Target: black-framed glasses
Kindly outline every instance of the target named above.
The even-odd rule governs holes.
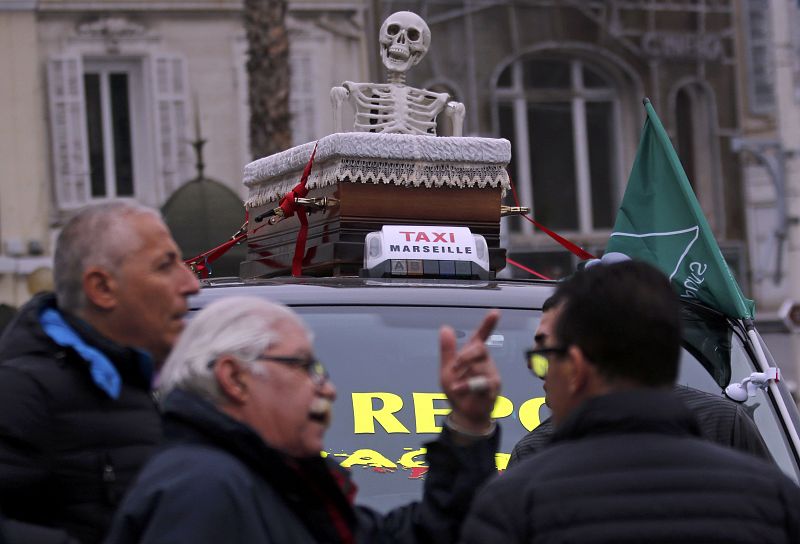
[[[306,371],[311,379],[315,386],[320,386],[326,382],[330,377],[328,371],[320,361],[313,357],[268,356],[262,355],[257,358],[256,361],[271,361],[300,368]],[[215,364],[217,359],[208,362],[208,368],[212,368]]]
[[[530,369],[533,374],[542,379],[545,379],[549,366],[549,361],[552,356],[557,355],[564,355],[567,351],[567,347],[564,346],[560,347],[552,347],[526,350],[526,366]]]
[[[326,382],[329,378],[329,374],[324,366],[320,361],[313,357],[300,357],[278,356],[259,356],[257,360],[264,361],[271,361],[297,367],[305,370],[309,375],[312,381],[316,386],[320,386]]]

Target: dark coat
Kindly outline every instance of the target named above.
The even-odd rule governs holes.
[[[461,522],[476,489],[496,471],[494,463],[498,434],[467,447],[457,447],[450,441],[446,430],[440,439],[428,445],[427,457],[430,467],[426,477],[423,502],[399,508],[384,516],[366,508],[351,506],[354,490],[347,472],[334,462],[320,457],[301,460],[289,458],[271,448],[249,427],[231,418],[197,395],[175,389],[164,402],[165,431],[169,443],[146,466],[117,514],[106,544],[188,542],[194,543],[255,543],[420,542],[455,542]]]
[[[754,422],[741,405],[723,397],[684,386],[677,385],[674,389],[677,397],[687,405],[697,420],[702,435],[711,441],[747,452],[767,460],[772,460],[771,456]],[[526,458],[533,455],[550,443],[554,431],[552,420],[549,418],[519,441],[512,451],[508,466],[510,468]]]
[[[578,542],[583,543],[739,543],[800,543],[800,489],[774,465],[750,455],[703,440],[691,412],[670,393],[640,390],[595,397],[577,409],[556,431],[552,444],[491,482],[477,495],[463,530],[464,543]]]
[[[98,387],[91,374],[89,363],[70,347],[62,347],[43,331],[39,318],[41,310],[56,306],[53,295],[40,295],[24,306],[0,339],[0,509],[6,518],[8,542],[66,542],[68,534],[86,544],[101,541],[111,521],[114,511],[139,469],[161,441],[160,417],[149,390],[149,375],[142,365],[147,362],[141,353],[121,347],[104,338],[82,321],[62,314],[65,320],[86,344],[100,350],[116,369],[121,379],[120,395],[115,399]]]

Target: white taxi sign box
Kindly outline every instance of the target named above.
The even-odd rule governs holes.
[[[385,258],[396,259],[443,259],[469,261],[473,261],[477,252],[475,239],[468,227],[461,227],[393,226],[384,226],[381,231],[383,235],[384,254]]]
[[[487,272],[489,268],[489,255],[487,243],[482,236],[472,234],[469,228],[452,226],[386,225],[379,231],[366,234],[365,245],[364,268],[370,270],[384,263],[389,263],[392,275],[432,275],[453,276],[470,275],[472,262]]]

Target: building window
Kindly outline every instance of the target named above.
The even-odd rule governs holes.
[[[300,145],[313,141],[321,136],[318,125],[315,97],[318,91],[318,83],[315,79],[317,50],[312,47],[308,47],[308,42],[302,41],[302,43],[293,43],[290,47],[290,84],[289,105],[291,120],[292,141],[293,145]]]
[[[718,137],[716,133],[715,103],[713,95],[706,85],[695,82],[682,85],[675,94],[675,147],[687,176],[712,229],[719,234],[724,233],[724,222],[720,156]]]
[[[772,49],[770,41],[772,34],[770,20],[770,0],[747,0],[745,4],[746,8],[746,29],[748,53],[747,60],[750,110],[754,113],[763,114],[772,112],[775,105],[774,70],[771,53]]]
[[[85,55],[76,50],[51,57],[48,62],[48,82],[53,164],[53,180],[58,208],[63,211],[78,208],[94,200],[121,198],[134,198],[146,205],[157,207],[190,176],[190,167],[186,107],[188,93],[185,61],[181,56],[168,53],[111,58],[100,55]]]
[[[131,84],[135,78],[133,72],[136,67],[117,63],[85,63],[83,76],[88,148],[89,156],[90,190],[91,198],[134,197],[135,168],[133,159],[136,152],[133,135],[132,117]]]
[[[615,185],[618,148],[616,135],[618,111],[617,92],[605,76],[583,60],[541,56],[516,60],[501,73],[496,90],[498,128],[501,136],[511,140],[513,160],[510,172],[522,205],[532,207],[534,218],[550,228],[567,232],[590,233],[610,230],[613,224],[616,201]],[[518,231],[528,228],[517,220],[510,225],[511,231]]]
[[[326,134],[322,117],[330,114],[328,108],[330,86],[320,82],[320,67],[327,63],[320,61],[320,41],[327,39],[321,35],[308,36],[300,31],[290,31],[290,49],[289,53],[290,79],[289,106],[291,121],[292,145],[297,146],[316,140]],[[233,52],[236,69],[236,83],[240,108],[238,113],[241,124],[241,135],[244,150],[243,159],[245,164],[260,158],[251,156],[249,127],[250,115],[248,76],[246,68],[248,55],[248,44],[245,37],[240,37],[235,43]],[[318,100],[320,95],[325,97],[323,112],[320,116]]]

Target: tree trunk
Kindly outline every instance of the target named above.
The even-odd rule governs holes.
[[[250,108],[250,150],[254,160],[287,149],[291,146],[291,136],[289,102],[290,76],[289,67],[289,42],[285,22],[288,0],[244,0],[244,22],[248,44],[248,58],[247,63],[249,104]]]

